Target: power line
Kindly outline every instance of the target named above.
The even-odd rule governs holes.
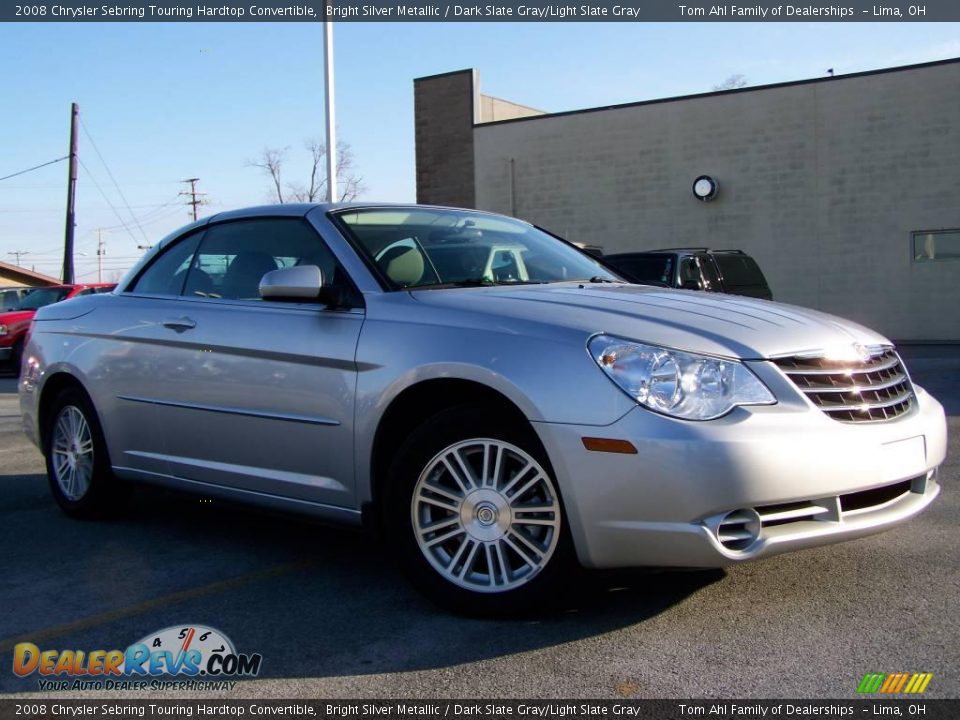
[[[180,212],[179,205],[179,194],[164,203],[154,206],[140,218],[142,226],[146,226],[154,223],[162,219],[172,217]],[[102,227],[103,231],[113,230],[124,227],[124,224]]]
[[[19,171],[9,175],[0,178],[1,181],[27,173],[40,168],[60,162],[69,158],[70,156],[68,155],[24,170]]]
[[[128,211],[131,217],[138,228],[145,241],[147,240],[146,236],[137,218],[134,214],[130,206],[119,185],[114,177],[82,119],[80,121],[81,127],[89,140],[112,182]]]
[[[20,267],[20,258],[25,255],[32,254],[28,251],[11,251],[6,254],[10,255],[15,256],[16,260],[16,265]]]
[[[79,160],[80,164],[91,180],[105,201],[117,217],[120,222],[120,224],[130,235],[134,242],[138,241],[120,214],[106,195],[92,173],[82,160]]]
[[[4,214],[11,213],[49,213],[62,212],[63,208],[53,208],[43,207],[41,208],[0,208],[0,213]],[[164,204],[147,204],[132,207],[141,208],[150,208],[141,218],[173,204],[172,201]]]

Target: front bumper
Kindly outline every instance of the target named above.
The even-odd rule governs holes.
[[[739,408],[722,419],[706,422],[687,422],[664,417],[638,407],[608,427],[538,423],[534,424],[553,463],[579,559],[586,567],[718,567],[791,550],[843,541],[882,531],[913,517],[931,503],[940,490],[935,471],[946,455],[946,425],[942,406],[918,386],[915,406],[905,415],[887,422],[843,424],[807,404],[786,402],[767,407]],[[587,451],[581,438],[598,436],[629,440],[639,451],[634,455]]]

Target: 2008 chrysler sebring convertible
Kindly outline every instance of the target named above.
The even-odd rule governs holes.
[[[128,481],[144,481],[350,523],[373,522],[383,529],[412,582],[438,603],[464,611],[496,613],[536,607],[574,561],[593,568],[635,566],[714,567],[880,532],[916,515],[938,496],[937,469],[945,457],[946,429],[942,406],[912,381],[891,342],[869,329],[827,314],[762,300],[628,284],[594,258],[531,224],[484,212],[419,206],[288,205],[226,212],[190,225],[160,241],[110,295],[93,295],[39,310],[24,354],[20,390],[24,429],[45,455],[53,496],[73,516],[99,516],[116,504]]]

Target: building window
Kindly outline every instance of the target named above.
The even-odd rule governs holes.
[[[912,249],[914,262],[925,262],[947,260],[960,260],[960,230],[952,229],[953,230],[919,231],[912,233]]]

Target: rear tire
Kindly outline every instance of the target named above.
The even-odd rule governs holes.
[[[431,418],[414,430],[396,455],[389,472],[385,508],[388,537],[404,571],[414,586],[437,605],[458,613],[482,616],[509,616],[541,613],[550,609],[560,582],[575,565],[572,544],[552,468],[535,432],[525,423],[514,422],[487,405],[473,404],[448,409]]]
[[[123,506],[128,490],[114,477],[98,417],[86,393],[76,387],[65,388],[56,398],[50,410],[48,424],[43,435],[48,478],[54,499],[63,511],[69,516],[86,519],[99,519],[113,515]]]

